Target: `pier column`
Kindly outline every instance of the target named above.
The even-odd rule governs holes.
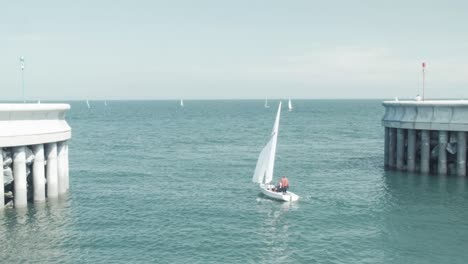
[[[32,170],[33,174],[34,199],[34,202],[37,203],[44,202],[46,197],[45,194],[45,176],[44,153],[44,147],[43,143],[38,145],[34,145],[32,149],[35,157]]]
[[[416,130],[412,129],[410,129],[409,128],[407,138],[408,136],[407,156],[407,170],[411,172],[414,172],[415,170],[415,163],[416,143]]]
[[[396,168],[399,170],[403,170],[404,148],[405,134],[405,130],[400,128],[398,128],[397,131],[397,136],[396,157]]]
[[[58,188],[57,167],[57,144],[55,143],[51,143],[47,144],[47,165],[46,169],[47,173],[47,197],[52,198],[58,197]]]
[[[447,174],[447,153],[446,149],[448,140],[448,132],[446,131],[439,131],[439,143],[438,162],[438,174],[444,175]]]
[[[394,168],[395,166],[396,145],[396,129],[394,128],[389,128],[389,134],[388,159],[388,165],[390,168]]]
[[[421,133],[421,166],[420,164],[421,169],[421,173],[429,173],[430,167],[429,169],[430,155],[430,131],[426,130],[422,130]]]
[[[388,167],[389,155],[389,128],[387,127],[385,127],[385,131],[384,146],[384,166],[387,167]]]
[[[65,170],[66,174],[65,181],[66,185],[65,183],[66,191],[70,190],[69,189],[69,166],[68,145],[68,141],[64,141],[65,149]]]
[[[4,148],[0,147],[0,210],[4,208],[5,201],[4,200],[4,177],[3,160],[3,149]]]
[[[65,153],[65,146],[63,142],[59,142],[58,144],[57,142],[57,163],[58,183],[58,195],[62,195],[66,193],[66,174]]]
[[[466,176],[466,132],[462,131],[458,131],[457,134],[457,175],[462,176]]]
[[[19,147],[13,147],[13,165],[14,187],[14,205],[16,208],[23,207],[27,207],[27,185],[26,176],[27,178],[26,171],[26,161],[25,146]]]

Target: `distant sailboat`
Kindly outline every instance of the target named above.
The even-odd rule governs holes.
[[[107,101],[105,99],[104,104],[107,108]]]
[[[270,108],[269,104],[268,106],[268,101],[266,97],[265,99],[265,103],[264,107],[266,108]]]
[[[40,104],[41,104],[40,98],[37,103]]]
[[[292,106],[291,99],[289,99],[288,104],[288,110],[291,111],[292,111],[293,107]]]
[[[182,98],[180,101],[180,106],[183,107],[184,107],[184,103]]]
[[[278,192],[274,190],[275,186],[271,184],[273,177],[273,173],[275,161],[277,140],[279,128],[280,115],[281,111],[281,101],[279,104],[277,113],[273,128],[273,130],[269,140],[260,153],[255,170],[252,180],[254,183],[258,183],[260,188],[261,192],[268,197],[279,200],[284,201],[295,201],[299,199],[299,196],[289,191],[285,192]]]
[[[86,100],[87,106],[87,108],[90,109],[90,104],[88,99]]]

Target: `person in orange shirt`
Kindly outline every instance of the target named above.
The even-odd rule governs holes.
[[[289,187],[289,182],[288,180],[284,175],[281,180],[281,189],[283,193],[287,193],[286,192]]]

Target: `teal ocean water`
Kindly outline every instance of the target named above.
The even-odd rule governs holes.
[[[74,263],[466,263],[468,259],[468,188],[466,178],[430,176],[383,171],[383,129],[380,122],[384,110],[378,100],[295,100],[292,113],[283,108],[279,133],[275,177],[288,176],[292,190],[302,197],[297,203],[282,203],[263,198],[251,180],[259,152],[267,140],[272,128],[278,101],[270,101],[271,108],[265,109],[262,101],[235,101],[185,101],[184,109],[175,101],[109,101],[107,109],[102,102],[91,101],[92,109],[87,109],[85,102],[72,102],[67,119],[73,130],[73,137],[69,144],[71,193],[66,198],[38,206],[32,204],[25,210],[8,209],[0,213],[0,258],[2,263],[47,262]]]

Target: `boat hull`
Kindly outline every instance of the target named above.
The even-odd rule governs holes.
[[[276,200],[285,201],[290,201],[288,202],[297,201],[299,198],[299,196],[289,191],[287,191],[284,195],[282,192],[278,192],[271,190],[275,187],[274,185],[270,185],[260,184],[260,189],[263,194],[268,197]]]

